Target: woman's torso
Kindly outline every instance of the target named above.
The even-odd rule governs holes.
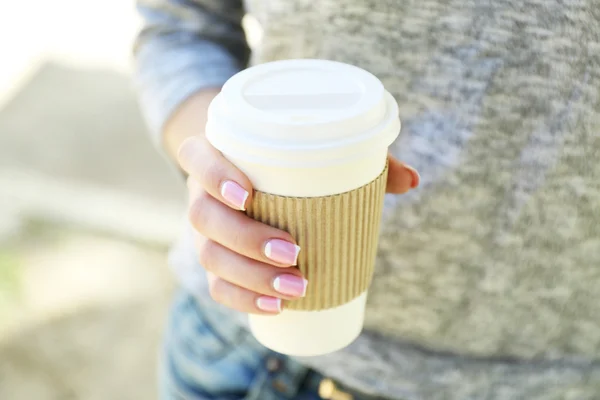
[[[419,169],[423,184],[414,194],[386,198],[386,212],[376,275],[369,296],[367,326],[375,335],[435,350],[470,356],[529,359],[594,360],[600,358],[600,24],[600,1],[500,0],[421,0],[246,0],[248,10],[264,29],[261,44],[253,51],[253,63],[289,58],[323,58],[351,63],[367,69],[380,78],[399,103],[403,129],[392,149],[396,156]]]

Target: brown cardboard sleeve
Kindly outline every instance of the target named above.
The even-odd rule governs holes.
[[[284,308],[295,310],[322,310],[345,304],[358,296],[368,288],[372,278],[375,261],[388,170],[387,166],[376,179],[361,187],[341,194],[319,197],[286,197],[256,191],[246,214],[255,219],[288,232],[294,237],[301,248],[298,261],[298,267],[309,282],[305,298],[285,302]]]

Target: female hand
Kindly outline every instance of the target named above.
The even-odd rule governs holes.
[[[304,296],[308,282],[302,276],[299,270],[291,267],[296,265],[298,254],[301,250],[289,233],[253,220],[243,213],[252,196],[252,186],[247,177],[226,159],[202,135],[185,139],[178,153],[179,164],[188,173],[189,203],[189,220],[197,232],[195,241],[200,263],[207,271],[211,296],[216,301],[224,305],[246,313],[271,314],[281,312],[281,299],[292,299]],[[400,194],[418,186],[420,177],[416,171],[390,156],[387,192]]]

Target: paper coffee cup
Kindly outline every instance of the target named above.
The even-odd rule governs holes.
[[[206,134],[208,140],[248,177],[256,190],[246,213],[253,218],[290,232],[301,247],[298,265],[309,282],[306,298],[285,302],[283,312],[276,316],[249,315],[250,328],[257,340],[272,350],[293,356],[314,356],[336,351],[350,344],[362,330],[368,288],[373,273],[386,180],[388,147],[398,136],[400,129],[397,103],[375,76],[359,68],[342,63],[320,60],[288,60],[263,64],[244,70],[230,79],[210,105]]]

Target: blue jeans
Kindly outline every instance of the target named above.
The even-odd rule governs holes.
[[[185,292],[180,292],[175,299],[165,340],[165,350],[162,358],[160,376],[160,400],[316,400],[325,398],[361,400],[376,399],[340,386],[293,360],[267,349],[256,341],[249,332],[227,319],[221,318],[217,312],[209,308],[200,306],[194,298]],[[323,390],[330,392],[332,387],[336,387],[333,395],[324,394]]]

